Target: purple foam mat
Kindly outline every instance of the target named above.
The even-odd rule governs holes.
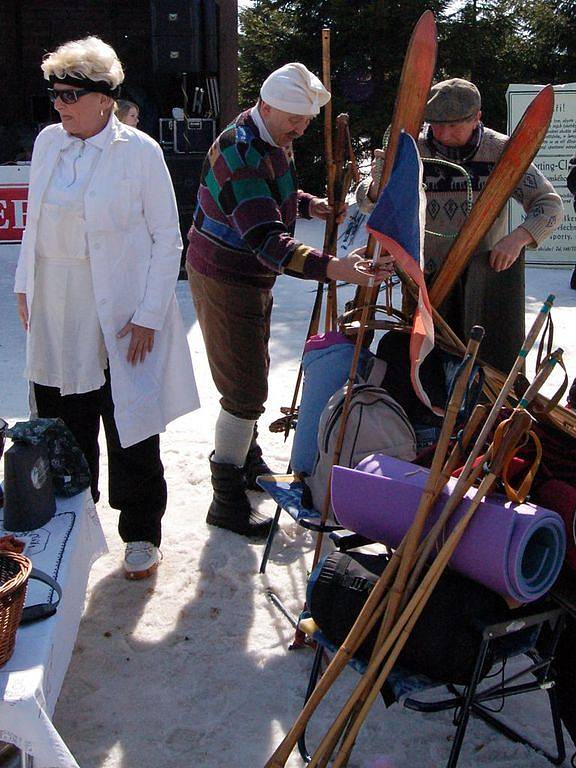
[[[504,497],[495,495],[483,500],[468,526],[450,562],[451,567],[507,598],[522,602],[530,602],[544,595],[554,583],[562,566],[566,545],[566,536],[563,521],[557,513],[530,503],[513,504]],[[376,454],[365,459],[354,469],[334,467],[332,478],[332,501],[338,522],[346,528],[392,547],[397,547],[413,521],[429,471],[391,457]],[[431,528],[457,482],[452,478],[428,518],[425,533]],[[452,516],[446,530],[446,538],[469,507],[476,490],[471,490]]]

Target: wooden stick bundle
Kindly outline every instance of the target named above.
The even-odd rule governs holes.
[[[435,504],[444,485],[438,482],[443,475],[446,483],[449,476],[442,472],[452,435],[474,364],[478,348],[484,333],[482,327],[476,326],[472,330],[461,370],[452,392],[433,459],[431,469],[412,524],[403,540],[399,566],[394,581],[385,597],[386,607],[383,621],[373,650],[372,659],[388,635],[395,621],[398,610],[403,600],[406,584],[415,560],[419,556],[417,551],[427,518]],[[340,734],[334,733],[335,741],[327,745],[323,755],[327,758],[332,754]],[[359,712],[357,708],[351,716],[351,722]],[[324,760],[320,760],[318,766],[324,765]]]
[[[324,768],[330,756],[327,752],[328,745],[337,742],[350,716],[360,700],[361,707],[352,724],[348,728],[339,752],[333,764],[334,768],[343,768],[347,763],[350,752],[362,724],[373,702],[402,650],[412,628],[419,617],[474,513],[484,497],[491,489],[505,462],[530,428],[532,420],[527,412],[520,410],[514,412],[508,423],[499,427],[507,426],[499,448],[494,454],[490,467],[466,513],[459,522],[438,554],[426,575],[387,637],[372,659],[366,672],[324,738],[309,764],[310,768]]]
[[[416,565],[406,589],[404,604],[402,616],[386,637],[379,636],[369,666],[357,687],[319,746],[310,764],[310,768],[325,768],[344,730],[345,734],[340,751],[334,765],[340,767],[347,764],[357,734],[372,702],[386,679],[425,603],[420,606],[417,614],[410,619],[410,611],[418,609],[411,594],[424,567],[438,542],[451,515],[482,470],[482,465],[476,467],[469,457],[459,479],[438,520],[426,538],[418,553]],[[464,531],[467,523],[483,497],[489,490],[501,467],[494,458],[491,469],[492,483],[484,479],[474,498],[471,508],[458,524],[447,541],[440,550],[426,577],[414,594],[420,594],[423,584],[431,584],[425,595],[426,601],[438,580],[427,582],[431,571],[437,567],[441,568],[438,579],[443,571]],[[530,425],[532,420],[525,410],[549,376],[561,355],[560,349],[546,361],[514,412],[509,422],[512,427],[517,423]],[[470,455],[479,455],[479,449],[484,443],[484,427]],[[379,672],[381,664],[390,650],[390,654],[383,669]],[[505,459],[510,454],[509,449],[504,458],[498,452],[498,461]],[[448,555],[441,555],[449,545],[452,547]],[[493,422],[491,413],[485,423]],[[397,645],[393,645],[397,638],[401,638]]]
[[[283,768],[299,738],[316,709],[342,670],[351,659],[374,625],[383,612],[388,588],[396,572],[402,553],[402,544],[394,554],[387,568],[376,583],[354,625],[336,653],[327,669],[290,730],[264,767],[267,768]],[[551,294],[544,304],[526,338],[513,369],[502,386],[500,393],[486,420],[485,425],[475,443],[471,455],[478,456],[485,444],[488,435],[513,385],[517,373],[534,343],[543,325],[554,298]],[[463,442],[465,446],[484,415],[483,407],[479,407],[475,411],[465,431]],[[438,479],[439,485],[451,474],[458,460],[457,446],[443,469],[443,475]],[[466,463],[469,473],[473,468],[474,458]],[[340,727],[345,726],[348,714]]]
[[[413,589],[423,569],[430,558],[447,523],[457,504],[448,502],[439,518],[431,530],[422,549],[411,575],[408,590]],[[550,375],[561,356],[562,350],[556,350],[543,365],[529,388],[517,406],[516,410],[524,411],[532,401]],[[462,487],[471,486],[475,479],[475,474],[479,473],[480,467],[477,467],[478,472],[474,473],[474,463],[480,454],[480,450],[477,444],[465,463],[461,473],[462,485],[459,480],[455,487],[453,495],[458,496]],[[486,430],[487,420],[478,438],[478,442]],[[472,483],[467,482],[472,477]]]

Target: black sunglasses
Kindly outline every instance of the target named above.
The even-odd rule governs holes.
[[[47,90],[51,103],[54,104],[57,98],[61,99],[63,103],[69,105],[77,102],[80,97],[92,92],[92,91],[85,89],[55,90],[57,89],[49,88]]]

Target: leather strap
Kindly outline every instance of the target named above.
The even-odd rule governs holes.
[[[52,603],[41,603],[24,608],[20,624],[21,625],[32,623],[49,617],[55,614],[62,597],[62,589],[58,582],[44,572],[34,567],[28,577],[44,583],[53,589],[57,596],[57,600]]]
[[[550,413],[553,409],[557,407],[568,386],[569,380],[567,371],[562,357],[560,356],[556,363],[564,372],[564,378],[562,383],[558,388],[553,397],[549,399],[548,404],[542,407],[535,403],[530,407],[536,417],[540,413]],[[541,365],[544,365],[548,359],[549,355],[542,361]],[[540,365],[535,369],[539,372]]]
[[[512,486],[508,479],[509,469],[516,452],[509,454],[504,464],[502,474],[502,479],[507,498],[514,503],[523,503],[526,499],[529,493],[536,474],[540,465],[543,453],[542,445],[540,440],[534,431],[528,432],[528,438],[534,442],[535,450],[534,460],[517,489]],[[519,448],[524,446],[517,446]]]
[[[551,355],[554,335],[554,325],[551,313],[548,311],[543,331],[539,344],[536,363],[536,371],[539,371],[542,362]],[[544,356],[544,346],[546,343],[546,353]]]

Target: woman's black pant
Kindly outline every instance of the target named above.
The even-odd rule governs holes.
[[[33,383],[38,416],[44,418],[61,418],[71,431],[85,455],[91,472],[91,489],[94,500],[98,500],[99,453],[98,438],[101,417],[103,422],[107,446],[109,479],[109,502],[111,507],[120,510],[118,530],[123,542],[148,541],[159,547],[161,539],[161,520],[166,508],[167,492],[163,466],[160,457],[159,435],[155,435],[127,448],[121,447],[115,421],[109,374],[107,369],[105,383],[100,389],[81,394],[61,396],[59,389]]]

